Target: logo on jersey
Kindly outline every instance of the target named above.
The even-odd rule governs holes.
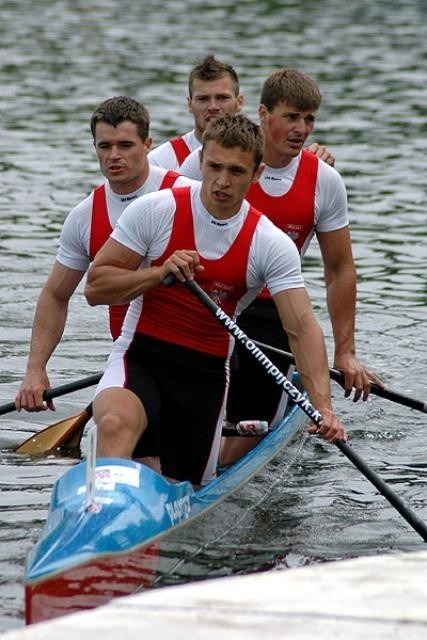
[[[211,218],[210,223],[216,226],[218,226],[223,227],[228,225],[228,221],[219,221],[215,219]]]
[[[233,287],[224,283],[219,282],[214,280],[210,288],[209,294],[211,298],[218,306],[222,306],[224,302],[228,299],[232,291],[233,291]]]
[[[303,225],[294,224],[292,223],[288,223],[290,224],[286,224],[284,228],[284,232],[296,243],[299,238],[300,234],[303,230]]]

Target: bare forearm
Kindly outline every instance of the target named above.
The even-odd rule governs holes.
[[[111,305],[128,303],[133,299],[142,294],[149,289],[161,283],[165,275],[165,271],[164,267],[153,267],[133,270],[107,265],[101,265],[90,268],[88,274],[87,281],[84,293],[88,302],[92,306],[106,304]]]
[[[36,310],[33,322],[30,350],[27,365],[27,371],[44,371],[48,361],[61,339],[64,329],[67,317],[68,309],[68,302],[62,302],[54,298],[47,294],[42,293],[37,304]]]
[[[282,292],[274,295],[273,298],[282,321],[282,325],[288,336],[290,344],[302,382],[313,404],[318,410],[331,407],[330,383],[326,349],[323,332],[313,312],[308,295],[305,289],[301,288]]]
[[[331,407],[330,381],[327,357],[323,334],[321,329],[317,322],[309,323],[309,324],[301,330],[298,337],[288,334],[291,348],[294,354],[299,375],[313,405],[319,410]]]
[[[335,351],[335,358],[344,353],[355,353],[355,319],[356,297],[356,278],[355,271],[350,268],[343,272],[338,276],[327,281],[327,304],[332,327]]]
[[[352,252],[350,232],[348,226],[334,231],[317,234],[324,265],[324,276],[327,293],[327,305],[332,327],[335,346],[335,359],[346,359],[353,356],[355,352],[355,318],[356,296],[356,270]]]
[[[332,410],[329,372],[326,349],[323,332],[315,317],[307,294],[304,289],[296,289],[275,294],[273,298],[276,304],[283,326],[289,337],[290,345],[295,357],[297,368],[302,380],[303,385],[309,396],[311,402],[323,417],[321,426],[314,424],[307,429],[312,433],[317,433],[327,440],[342,440],[347,438],[345,430]]]

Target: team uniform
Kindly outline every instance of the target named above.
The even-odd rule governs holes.
[[[194,129],[181,136],[177,136],[153,149],[149,152],[148,157],[150,164],[171,170],[178,171],[188,155],[201,146],[199,141],[195,135]],[[196,179],[201,181],[201,177]]]
[[[56,258],[59,263],[70,269],[85,272],[98,251],[110,235],[118,219],[126,207],[134,200],[142,195],[163,189],[190,184],[192,181],[175,172],[158,167],[150,166],[148,176],[145,182],[137,191],[124,195],[119,195],[112,191],[108,181],[100,185],[86,198],[70,212],[65,221],[61,233],[59,246]],[[120,332],[122,322],[127,310],[127,305],[118,305],[109,308],[110,330],[113,339],[117,338]]]
[[[233,349],[233,338],[182,283],[176,283],[171,290],[159,284],[132,301],[125,319],[120,337],[115,342],[104,374],[97,388],[97,393],[108,387],[120,386],[130,389],[141,398],[148,416],[148,430],[156,430],[163,474],[177,479],[187,479],[196,484],[204,484],[215,476],[228,383],[230,357]],[[201,184],[148,195],[131,204],[120,218],[112,235],[115,240],[143,256],[141,267],[160,265],[178,248],[198,250],[204,271],[196,275],[200,286],[230,315],[235,317],[252,301],[266,282],[273,295],[278,292],[304,286],[298,253],[292,241],[244,200],[238,213],[229,220],[219,220],[211,216],[202,204],[200,196]]]
[[[201,180],[202,173],[200,163],[200,153],[201,147],[199,143],[199,146],[190,153],[185,159],[182,163],[180,167],[180,173],[189,177],[196,180]]]
[[[268,216],[270,220],[291,237],[303,257],[315,232],[329,232],[348,226],[346,189],[342,180],[336,170],[321,161],[312,154],[303,150],[286,168],[276,169],[266,166],[258,183],[252,184],[247,194],[248,201]],[[227,410],[227,420],[235,424],[241,420],[250,419],[266,420],[274,428],[286,409],[287,395],[274,385],[256,365],[244,350],[237,348],[237,355],[234,359]],[[276,309],[268,292],[265,288],[260,295],[239,317],[239,326],[252,338],[286,351],[290,351],[287,337],[282,328]],[[273,353],[269,356],[283,370],[283,359]],[[289,368],[288,375],[293,371]]]

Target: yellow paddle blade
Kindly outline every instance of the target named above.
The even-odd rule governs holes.
[[[82,412],[76,415],[60,421],[48,427],[33,435],[22,443],[22,444],[15,448],[14,452],[18,453],[37,454],[43,453],[63,447],[71,448],[79,446],[85,426],[92,416],[91,407],[89,406]]]

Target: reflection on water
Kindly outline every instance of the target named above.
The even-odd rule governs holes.
[[[425,80],[427,4],[419,0],[343,3],[333,0],[296,2],[187,0],[185,13],[177,0],[164,4],[160,13],[158,3],[103,0],[33,0],[31,15],[24,1],[3,0],[0,27],[2,62],[0,68],[1,150],[0,319],[2,365],[0,375],[2,403],[12,400],[24,370],[35,300],[54,257],[58,233],[66,213],[100,181],[91,143],[88,119],[95,105],[111,95],[126,94],[143,100],[150,111],[155,144],[192,126],[186,107],[187,72],[197,58],[211,51],[233,63],[240,74],[246,112],[256,119],[260,85],[272,68],[294,65],[317,79],[324,97],[313,138],[331,147],[348,188],[351,225],[359,276],[358,347],[362,358],[396,390],[425,400],[427,230],[425,220],[426,180],[427,84]],[[419,548],[419,537],[335,448],[308,438],[289,472],[268,491],[283,470],[281,460],[227,507],[231,512],[208,529],[212,534],[208,544],[188,541],[190,558],[170,580],[292,566],[399,549]],[[57,414],[1,416],[0,435],[0,569],[0,630],[23,624],[22,574],[25,558],[44,522],[53,482],[73,460],[32,460],[12,455],[9,449],[37,429],[83,409],[92,393],[88,389],[57,401]],[[353,446],[418,514],[427,521],[425,416],[376,397],[363,406],[342,399],[340,388],[334,386],[336,405],[351,433]],[[87,308],[80,290],[71,303],[67,332],[49,367],[54,385],[100,371],[109,349],[104,310]],[[325,307],[321,263],[314,243],[304,264],[306,279],[330,347],[331,335]]]

